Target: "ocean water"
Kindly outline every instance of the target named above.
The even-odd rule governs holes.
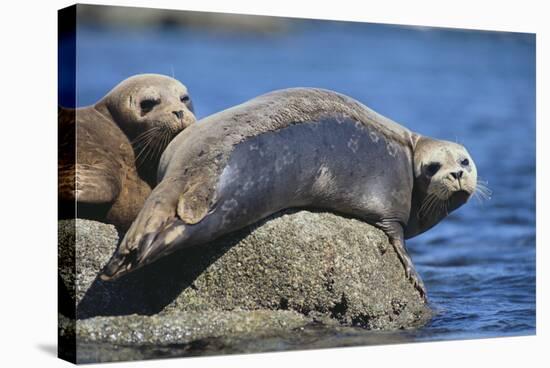
[[[479,175],[493,192],[490,200],[472,200],[430,231],[408,241],[408,247],[414,262],[427,287],[430,303],[437,313],[428,325],[420,329],[383,333],[369,332],[355,328],[333,330],[320,327],[290,336],[278,336],[260,341],[220,341],[195,347],[141,349],[137,357],[148,357],[305,348],[329,346],[474,338],[536,334],[535,233],[536,192],[535,135],[535,36],[528,34],[487,32],[336,22],[296,21],[287,31],[268,35],[237,32],[218,33],[194,28],[104,28],[80,25],[77,36],[77,106],[93,104],[118,82],[133,74],[151,72],[173,75],[189,87],[198,119],[274,89],[301,86],[328,88],[351,96],[384,115],[422,134],[465,144],[477,164]],[[62,94],[61,103],[69,100]]]

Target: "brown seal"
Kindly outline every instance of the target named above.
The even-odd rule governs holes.
[[[124,80],[93,106],[74,109],[59,108],[59,192],[60,216],[73,217],[75,200],[77,204],[77,217],[90,218],[114,224],[119,230],[125,231],[136,216],[155,184],[159,158],[167,144],[181,131],[195,122],[192,104],[186,87],[177,80],[163,75],[144,74],[134,76]]]
[[[384,230],[403,264],[406,275],[424,296],[425,290],[405,248],[405,239],[426,231],[468,200],[476,190],[477,174],[475,164],[465,148],[460,145],[419,135],[373,111],[349,97],[327,90],[298,88],[272,92],[208,117],[178,135],[169,145],[162,156],[159,171],[160,182],[147,200],[113,257],[103,271],[102,278],[108,280],[136,269],[176,250],[205,243],[287,208],[320,208],[355,217]]]

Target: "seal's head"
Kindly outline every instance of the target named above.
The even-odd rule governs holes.
[[[187,88],[180,82],[167,76],[155,74],[141,74],[129,78],[123,81],[115,87],[101,100],[95,106],[101,113],[107,110],[109,114],[117,124],[131,140],[146,132],[157,129],[174,135],[184,129],[195,121],[192,103]]]
[[[132,143],[139,166],[145,162],[152,161],[145,165],[150,167],[150,171],[156,171],[156,165],[164,149],[171,140],[180,132],[196,121],[193,110],[193,106],[187,89],[181,82],[167,76],[156,74],[141,74],[129,78],[123,81],[115,87],[102,99],[95,105],[95,109],[113,120],[121,129]]]
[[[417,216],[418,224],[414,232],[422,232],[434,225],[454,210],[466,203],[476,190],[477,180],[477,170],[473,160],[467,151],[462,145],[452,142],[437,140],[421,136],[416,143],[414,150],[414,174],[415,178],[414,189],[417,200],[417,208],[413,209]]]

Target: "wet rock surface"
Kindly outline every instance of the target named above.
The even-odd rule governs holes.
[[[71,256],[76,258],[76,280],[69,269],[61,270],[61,279],[68,290],[74,290],[77,321],[76,333],[79,341],[116,343],[124,345],[145,345],[181,344],[212,337],[247,335],[265,336],[295,329],[308,324],[321,322],[325,325],[356,326],[377,330],[421,327],[430,317],[431,311],[415,289],[405,278],[403,268],[384,233],[366,223],[328,213],[300,211],[280,214],[212,243],[175,253],[118,280],[107,283],[96,277],[115,251],[118,241],[118,234],[113,226],[87,220],[64,220],[59,222],[60,235],[59,268],[70,267]],[[76,248],[71,252],[71,238],[76,240]],[[69,231],[77,232],[71,237]]]
[[[79,321],[77,328],[78,337],[90,342],[112,342],[127,345],[146,345],[151,344],[158,345],[191,343],[193,341],[211,338],[254,335],[258,337],[302,327],[312,320],[296,312],[290,311],[255,310],[256,311],[234,310],[225,311],[178,312],[151,316],[133,315],[122,317],[96,317]]]

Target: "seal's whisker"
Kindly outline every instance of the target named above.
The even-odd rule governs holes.
[[[475,189],[473,192],[473,196],[481,203],[486,200],[490,200],[493,192],[492,191],[488,186],[488,181],[477,178]]]
[[[491,199],[492,194],[492,190],[487,187],[486,184],[484,184],[478,183],[474,192],[475,193],[477,193],[479,197],[485,200]]]
[[[139,149],[139,151],[136,157],[136,161],[138,161],[139,160],[146,149],[149,143],[149,141],[144,141],[143,143],[136,147],[135,148]]]
[[[441,212],[441,208],[442,202],[438,197],[436,202],[435,200],[433,207],[432,205],[430,216],[436,216]]]
[[[427,214],[431,217],[432,216],[438,216],[438,215],[441,211],[441,200],[438,199],[440,198],[435,198],[437,199],[433,204],[431,207],[430,212]]]
[[[162,154],[166,139],[167,135],[167,131],[165,129],[159,136],[159,138],[156,145],[154,155],[155,159],[160,158],[161,154]]]
[[[491,199],[491,196],[488,195],[483,193],[484,192],[477,191],[475,192],[478,198],[483,201],[483,200],[487,200]]]
[[[479,185],[477,186],[476,187],[476,191],[487,195],[491,195],[492,193],[492,192],[489,188],[484,186]]]
[[[159,134],[158,138],[155,143],[155,149],[154,147],[153,157],[157,158],[161,158],[160,157],[165,147],[167,137],[169,137],[169,131],[165,129]]]
[[[481,190],[487,193],[487,194],[491,194],[492,192],[488,185],[488,181],[487,181],[479,179],[476,182],[476,190],[478,187],[480,191]]]
[[[162,148],[159,153],[159,158],[161,157],[164,151],[168,145],[171,140],[173,136],[171,132],[167,130],[166,132],[164,141],[162,145]]]
[[[151,160],[155,160],[159,159],[163,152],[167,144],[171,137],[167,129],[162,129],[151,138],[149,148],[144,157],[144,161]]]
[[[418,217],[420,218],[424,217],[428,215],[430,211],[430,209],[436,201],[437,199],[436,195],[432,194],[429,194],[424,200],[418,213]]]
[[[150,144],[154,136],[149,136],[147,137],[137,144],[136,143],[135,148],[141,149],[138,156],[142,154],[147,148]]]
[[[165,139],[162,145],[162,148],[159,153],[159,160],[160,158],[164,152],[164,151],[170,142],[173,136],[172,135],[170,131],[166,131],[165,138]]]
[[[156,133],[156,131],[160,129],[160,127],[153,127],[144,132],[140,134],[134,139],[133,139],[131,143],[133,144],[142,141],[152,135]]]
[[[136,144],[133,144],[133,146],[135,150],[139,150],[140,154],[140,155],[146,151],[150,145],[153,139],[154,139],[154,135],[147,137],[141,141]]]
[[[476,191],[473,192],[473,196],[477,201],[478,203],[482,203],[483,201],[478,192]]]
[[[143,159],[144,162],[149,161],[149,160],[154,158],[154,156],[153,152],[156,146],[157,142],[157,141],[159,138],[159,134],[157,134],[152,137],[150,142],[149,147],[146,151],[144,156]]]
[[[148,137],[138,142],[131,145],[137,150],[142,150],[140,149],[150,143],[150,141],[152,138],[152,137]]]
[[[481,181],[477,181],[476,184],[476,185],[484,188],[488,188],[488,182]]]
[[[136,137],[135,137],[133,141],[135,141],[139,140],[139,139],[147,136],[150,135],[156,131],[162,128],[158,126],[154,126],[154,127],[148,129],[140,134]]]
[[[157,136],[153,135],[146,140],[144,145],[135,161],[138,161],[138,167],[141,167],[147,160],[150,155],[151,148],[153,143]]]
[[[492,192],[481,189],[476,189],[476,193],[477,192],[481,195],[486,198],[490,198],[492,193]]]
[[[448,200],[441,200],[437,203],[439,204],[438,209],[438,213],[437,211],[436,215],[439,216],[444,213],[446,215],[448,214],[447,207]]]
[[[425,217],[428,217],[432,215],[432,214],[436,214],[439,212],[440,200],[436,194],[432,194],[432,199],[426,211]]]
[[[420,207],[419,212],[420,213],[425,210],[427,205],[431,199],[433,195],[429,194],[424,198]]]

